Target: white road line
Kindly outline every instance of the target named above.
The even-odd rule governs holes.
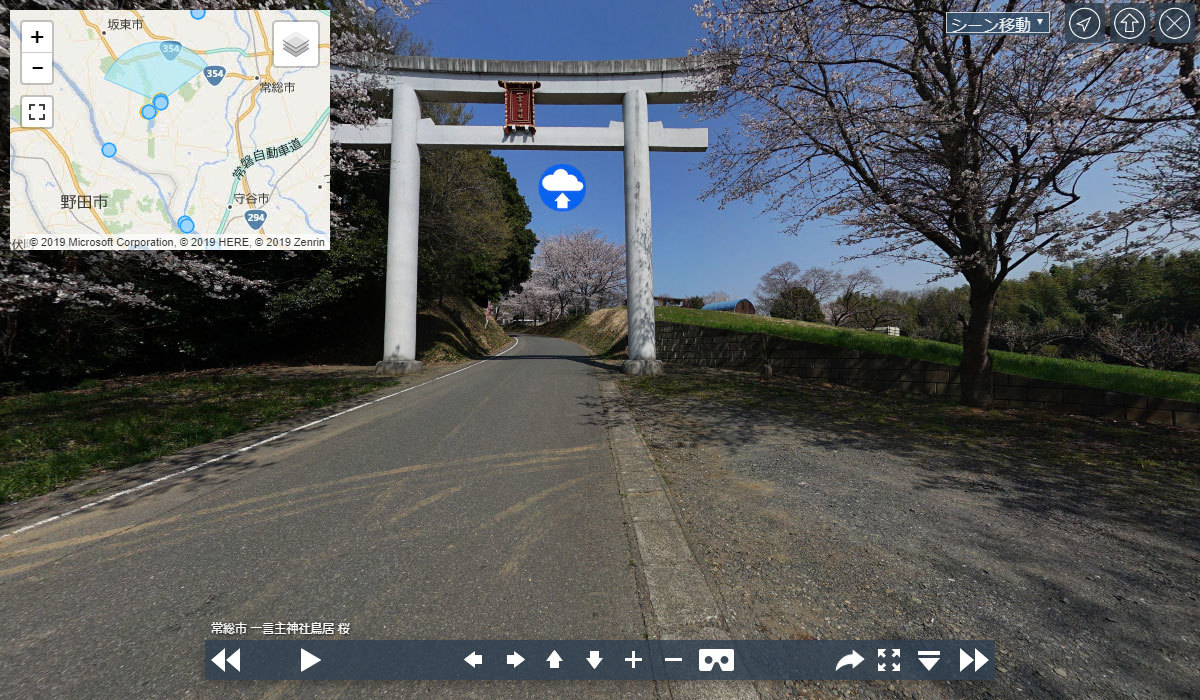
[[[53,522],[115,499],[144,489],[183,474],[190,472],[269,443],[288,435],[320,424],[362,408],[391,398],[462,372],[488,361],[488,358],[446,374],[319,419],[280,433],[205,461],[109,495],[103,498],[0,535],[0,540]],[[519,345],[519,339],[514,337],[514,344],[492,357],[499,357]]]

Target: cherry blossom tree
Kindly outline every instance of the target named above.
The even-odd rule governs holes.
[[[598,303],[623,294],[626,277],[625,245],[610,242],[602,237],[600,230],[595,228],[580,228],[545,239],[538,247],[534,260],[535,276],[544,281],[545,286],[555,290],[560,301],[560,313],[571,304],[584,313],[598,307]]]
[[[719,136],[704,163],[714,182],[706,194],[726,202],[757,198],[783,219],[788,233],[799,233],[806,223],[822,217],[838,217],[847,227],[839,242],[857,248],[850,257],[874,255],[938,264],[946,276],[961,275],[969,286],[970,317],[964,329],[961,374],[963,403],[988,408],[993,401],[988,341],[996,290],[1015,268],[1037,255],[1059,258],[1160,243],[1175,232],[1140,225],[1137,208],[1082,216],[1076,209],[1087,172],[1112,156],[1138,157],[1138,145],[1166,125],[1189,118],[1194,113],[1182,89],[1196,74],[1181,77],[1179,55],[1152,47],[1118,44],[1066,44],[1060,35],[984,36],[948,35],[943,27],[945,11],[981,9],[979,3],[954,0],[702,0],[696,8],[707,34],[700,39],[698,87],[704,92],[694,109],[701,117],[740,116],[738,134]],[[1043,2],[1011,0],[982,9],[1044,10]],[[1061,27],[1063,9],[1059,5],[1050,21]]]

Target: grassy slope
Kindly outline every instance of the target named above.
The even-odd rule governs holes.
[[[417,355],[420,360],[429,363],[458,362],[496,352],[512,341],[493,318],[484,330],[484,312],[467,299],[447,297],[445,301],[420,311],[418,315]]]
[[[957,345],[928,340],[883,335],[878,333],[770,318],[729,313],[675,308],[657,308],[657,320],[698,325],[738,331],[761,332],[806,341],[955,365],[960,362],[961,348]],[[1000,351],[991,351],[996,371],[1105,389],[1200,403],[1200,374],[1162,371],[1108,364],[1036,356]]]
[[[928,340],[893,336],[820,324],[731,313],[667,307],[657,307],[656,320],[746,332],[760,332],[805,341],[955,365],[960,362],[961,348],[957,345]],[[1124,366],[992,351],[996,371],[1105,389],[1200,403],[1200,374],[1153,370]],[[564,337],[581,343],[602,355],[617,342],[624,347],[625,311],[623,307],[546,324],[532,332]]]
[[[587,315],[575,316],[550,322],[526,331],[533,334],[560,337],[576,342],[590,349],[599,357],[616,357],[625,354],[627,339],[627,320],[625,307],[616,307],[598,311]]]

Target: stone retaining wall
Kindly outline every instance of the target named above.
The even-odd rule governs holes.
[[[807,342],[758,333],[743,333],[683,324],[656,322],[656,348],[658,358],[666,362],[735,369],[758,372],[764,351],[775,373],[817,379],[870,390],[895,390],[956,398],[959,394],[958,368],[954,366]],[[1200,404],[1118,392],[996,372],[994,376],[994,395],[996,408],[1032,408],[1062,413],[1158,423],[1200,429]]]

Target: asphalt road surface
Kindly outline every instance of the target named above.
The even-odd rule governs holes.
[[[508,354],[151,488],[0,541],[0,697],[345,696],[450,693],[457,697],[618,695],[653,696],[651,683],[337,683],[204,681],[203,643],[215,622],[347,622],[352,627],[344,639],[640,638],[646,634],[605,427],[598,418],[596,372],[579,347],[558,339],[524,337]]]

